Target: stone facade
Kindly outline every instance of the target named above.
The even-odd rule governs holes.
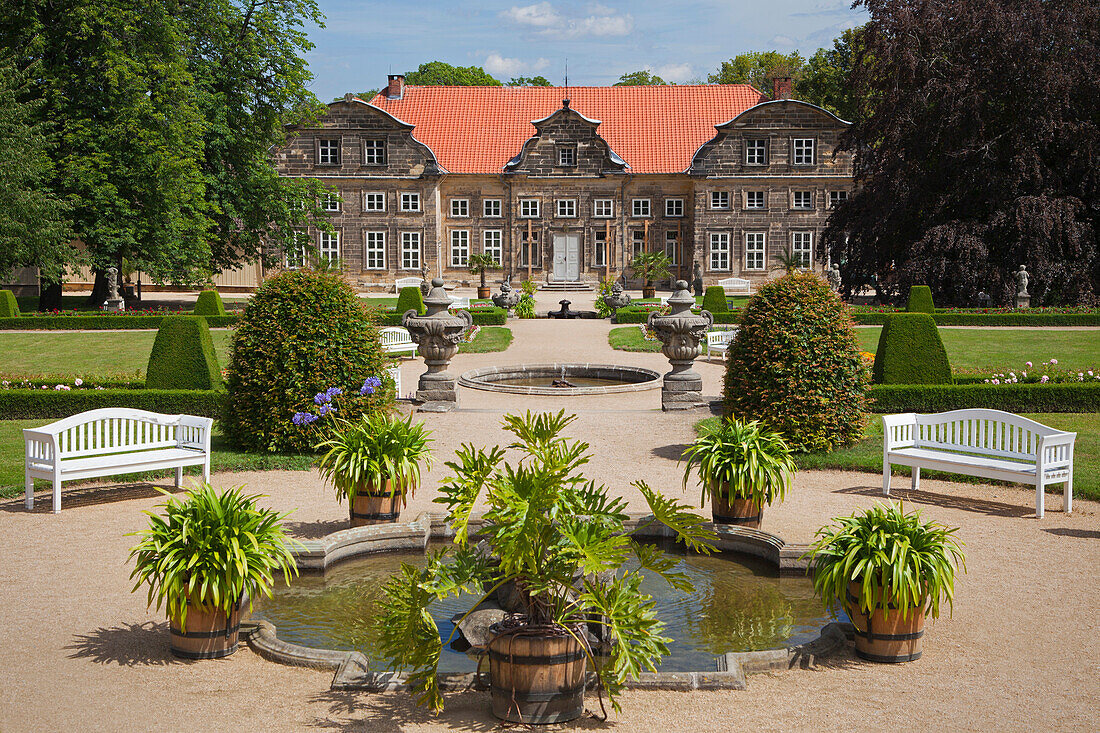
[[[597,281],[607,276],[629,280],[629,260],[639,250],[666,251],[676,262],[672,279],[689,278],[693,261],[701,262],[707,285],[730,276],[760,281],[774,275],[775,256],[790,249],[800,252],[811,267],[823,268],[817,249],[832,201],[853,189],[851,155],[834,153],[844,122],[816,107],[790,99],[760,103],[716,128],[718,134],[699,148],[689,168],[683,172],[636,175],[599,134],[599,124],[565,105],[555,113],[534,123],[536,132],[496,174],[450,174],[439,165],[432,150],[416,140],[414,127],[355,97],[332,103],[317,127],[299,130],[276,158],[281,175],[319,178],[334,188],[342,199],[330,214],[340,242],[311,230],[307,236],[322,255],[339,256],[346,274],[363,289],[392,289],[394,279],[423,272],[451,283],[477,284],[464,264],[470,255],[487,252],[500,257],[503,273],[491,273],[487,279]]]

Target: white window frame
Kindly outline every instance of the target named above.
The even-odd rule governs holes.
[[[614,218],[614,199],[608,198],[598,198],[593,200],[593,218]]]
[[[756,231],[752,232],[745,232],[744,238],[745,246],[745,260],[744,269],[748,271],[763,271],[766,269],[767,253],[767,237],[766,232]]]
[[[490,229],[482,231],[482,250],[484,254],[493,256],[498,265],[503,265],[503,230],[497,229]],[[494,243],[490,244],[490,239],[495,239]]]
[[[386,203],[387,197],[385,192],[381,191],[368,191],[363,193],[363,211],[373,213],[386,212]],[[376,204],[380,202],[380,207]],[[374,203],[372,204],[372,196]]]
[[[708,264],[711,271],[725,272],[731,270],[730,233],[727,231],[717,231],[709,233],[708,256]]]
[[[607,265],[607,232],[605,228],[597,228],[593,230],[593,255],[592,262],[594,268],[605,268]]]
[[[642,228],[635,228],[630,230],[630,240],[631,250],[630,248],[631,259],[636,256],[646,251],[646,231]]]
[[[487,218],[502,218],[502,213],[503,209],[502,204],[502,199],[496,198],[487,198],[483,200],[483,216]]]
[[[631,202],[631,216],[634,218],[646,218],[652,216],[652,203],[650,198],[634,198]],[[644,212],[641,211],[642,206],[644,203]]]
[[[743,208],[746,210],[754,210],[759,211],[767,209],[767,195],[765,191],[759,190],[746,190],[744,193],[744,201]],[[750,197],[755,195],[759,195],[759,199],[762,204],[758,206],[750,204]]]
[[[531,265],[532,269],[541,268],[542,262],[542,241],[540,229],[531,229],[531,248],[532,260]],[[526,227],[519,228],[519,234],[516,239],[519,249],[519,266],[525,268],[528,266],[527,255],[528,245],[527,241],[528,231]]]
[[[449,261],[452,268],[463,268],[468,267],[468,262],[470,254],[470,230],[466,229],[452,229],[450,235]]]
[[[332,262],[340,259],[341,247],[341,231],[337,230],[333,232],[319,232],[318,247],[318,257]]]
[[[340,139],[326,138],[319,138],[317,142],[317,164],[324,166],[336,166],[340,165],[341,155],[341,143]],[[332,156],[334,150],[334,159],[325,159],[326,155]]]
[[[680,197],[665,198],[665,218],[682,218],[685,214],[685,200]],[[678,213],[675,211],[678,207]]]
[[[813,258],[813,240],[814,236],[812,231],[791,231],[791,252],[799,261],[798,267],[803,270],[812,268]]]
[[[799,190],[791,192],[791,210],[809,211],[814,209],[814,198],[813,191]],[[799,205],[799,199],[804,198],[805,205]]]
[[[791,161],[792,165],[800,165],[809,166],[815,164],[816,154],[816,138],[792,138]]]
[[[575,167],[577,164],[577,149],[573,146],[561,146],[557,148],[558,154],[558,167]],[[567,153],[570,161],[566,162],[565,159]]]
[[[363,270],[386,270],[386,230],[364,230]]]
[[[400,255],[401,270],[420,271],[422,260],[421,244],[422,238],[420,231],[403,231],[399,232],[401,250]]]
[[[451,198],[449,201],[449,214],[451,218],[469,218],[469,198]]]
[[[331,213],[337,213],[341,211],[341,202],[339,194],[334,192],[326,192],[321,195],[320,207],[323,211]]]
[[[669,257],[671,264],[679,264],[680,238],[675,230],[670,229],[665,231],[665,254]]]
[[[849,193],[847,190],[842,189],[838,190],[833,190],[829,191],[829,209],[835,208],[842,202],[848,200]]]
[[[577,199],[555,199],[555,216],[558,218],[576,218],[577,214]]]
[[[540,217],[540,199],[522,198],[519,200],[520,206],[520,218],[530,218],[532,219]]]
[[[767,165],[767,140],[762,138],[745,139],[745,164],[753,166],[762,166]]]
[[[710,191],[710,210],[730,210],[730,195],[729,191],[719,190]]]
[[[307,264],[308,256],[309,236],[303,231],[299,230],[295,232],[294,239],[289,248],[284,249],[284,268],[288,270],[297,270]]]
[[[400,197],[400,211],[405,212],[421,212],[421,197],[419,192],[401,192]]]
[[[383,166],[387,164],[386,139],[369,138],[362,141],[363,149],[363,155],[364,165],[375,166]]]

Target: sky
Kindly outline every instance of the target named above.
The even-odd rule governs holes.
[[[504,83],[514,76],[543,75],[555,85],[563,85],[567,66],[570,86],[612,85],[623,74],[644,68],[671,82],[703,81],[721,62],[743,52],[760,50],[799,51],[807,57],[820,47],[828,47],[843,30],[864,23],[866,11],[850,9],[850,0],[769,0],[763,2],[703,0],[643,2],[572,2],[549,0],[534,3],[455,0],[445,2],[414,0],[318,0],[327,27],[306,27],[315,48],[307,56],[314,78],[312,90],[324,102],[347,93],[382,88],[389,73],[407,73],[426,61],[439,60],[458,66],[480,66]]]

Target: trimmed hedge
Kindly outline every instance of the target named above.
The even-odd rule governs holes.
[[[0,290],[0,318],[18,318],[20,315],[18,304],[13,292],[10,290]]]
[[[935,322],[931,315],[923,313],[900,313],[890,315],[881,331],[872,372],[873,382],[877,384],[898,384],[907,385],[930,384],[951,384],[952,376],[949,361]]]
[[[225,393],[221,391],[207,390],[106,389],[102,390],[87,389],[55,390],[9,389],[0,391],[0,413],[7,419],[51,419],[60,418],[95,409],[106,408],[132,408],[167,414],[188,414],[216,418]]]
[[[878,413],[894,413],[909,412],[932,413],[973,408],[996,409],[1014,413],[1066,412],[1100,412],[1100,383],[1023,384],[996,385],[980,384],[927,385],[873,385],[869,394],[874,401],[871,405],[872,411]]]
[[[214,290],[204,290],[198,296],[193,313],[194,315],[211,316],[223,316],[227,315],[225,307],[218,291]]]
[[[646,323],[650,312],[639,308],[635,308],[628,306],[617,311],[614,323],[622,325]],[[744,310],[738,309],[722,312],[713,313],[714,317],[714,323],[719,324],[739,324]]]
[[[507,310],[494,306],[485,308],[469,309],[473,319],[473,325],[482,326],[498,326],[506,324],[508,315]],[[379,324],[383,326],[400,326],[403,311],[381,313],[379,317]]]
[[[906,309],[907,312],[912,312],[933,314],[935,311],[931,289],[929,286],[911,286],[909,293]]]
[[[151,389],[174,389],[203,390],[218,389],[223,385],[221,371],[205,317],[182,315],[163,318],[152,348],[146,372],[146,386]]]
[[[85,316],[53,315],[47,316],[29,315],[16,318],[0,318],[0,330],[121,330],[125,329],[146,330],[157,330],[165,315],[119,315],[99,314]],[[239,314],[220,316],[206,316],[207,324],[213,328],[233,327],[238,323]]]
[[[419,315],[423,315],[426,311],[422,294],[419,287],[403,287],[399,294],[396,306],[395,311],[399,316],[411,309],[416,309]]]
[[[712,313],[727,312],[729,309],[724,290],[721,286],[708,286],[703,297],[702,308]]]
[[[1100,314],[1064,313],[962,313],[954,312],[948,313],[939,312],[932,314],[937,326],[1029,327],[1074,326],[1100,326]],[[894,313],[858,313],[853,313],[853,318],[858,325],[883,325],[887,317]]]

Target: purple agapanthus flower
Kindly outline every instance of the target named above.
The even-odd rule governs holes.
[[[365,379],[365,380],[360,390],[360,395],[369,395],[374,393],[382,384],[382,382],[380,378],[372,376]]]
[[[336,413],[336,408],[332,405],[327,403],[320,406],[319,411],[319,415],[322,417],[327,415],[330,413]]]
[[[322,405],[330,401],[331,397],[324,392],[319,392],[314,397],[314,403],[317,405]]]
[[[324,393],[330,398],[343,394],[342,388],[338,387],[331,387]]]
[[[320,418],[318,416],[308,412],[296,412],[292,419],[293,424],[301,426],[310,424]]]

